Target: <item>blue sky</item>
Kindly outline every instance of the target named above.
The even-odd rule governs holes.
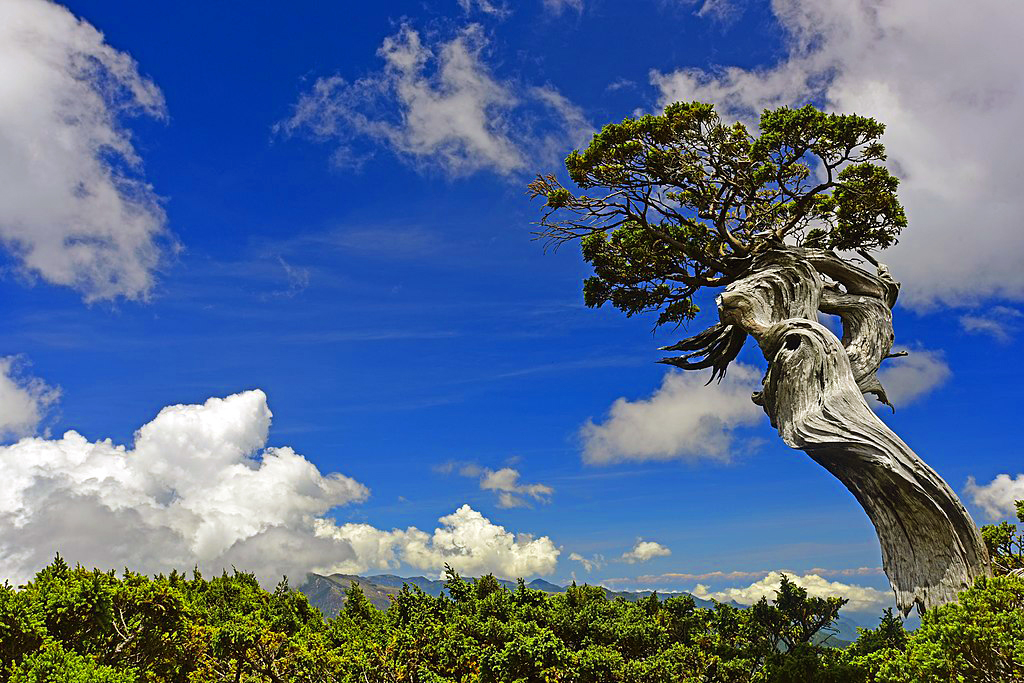
[[[912,351],[884,377],[898,410],[884,419],[961,494],[978,523],[1007,517],[1024,484],[1015,429],[1024,277],[1016,127],[1024,111],[1019,52],[991,1],[954,20],[925,3],[759,3],[580,0],[435,0],[349,7],[344,3],[201,3],[13,0],[0,11],[0,90],[10,104],[0,111],[0,266],[4,324],[0,337],[0,465],[17,484],[0,506],[9,530],[0,540],[0,570],[19,580],[58,550],[82,563],[159,570],[168,565],[246,563],[263,576],[308,569],[436,575],[446,559],[461,570],[676,590],[748,600],[770,570],[789,569],[822,592],[847,591],[869,612],[889,599],[873,528],[850,494],[804,454],[786,448],[748,400],[764,362],[752,347],[724,384],[705,388],[701,376],[666,375],[657,347],[686,336],[683,330],[651,332],[652,320],[583,308],[580,284],[588,271],[574,248],[546,252],[530,235],[540,208],[524,191],[534,173],[560,170],[560,159],[602,124],[680,99],[714,100],[726,116],[747,120],[764,106],[812,103],[880,118],[912,224],[888,259],[905,290],[896,312],[897,343]]]

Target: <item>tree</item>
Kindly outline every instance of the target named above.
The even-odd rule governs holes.
[[[990,525],[984,525],[981,529],[982,536],[990,556],[993,573],[997,575],[1015,574],[1024,576],[1024,530],[1018,530],[1017,525],[1004,521],[998,524]],[[1017,520],[1024,525],[1024,501],[1018,500],[1015,504]]]
[[[768,363],[762,390],[753,395],[787,445],[802,450],[842,481],[863,506],[878,532],[884,567],[903,613],[954,601],[958,592],[989,571],[986,550],[977,528],[951,488],[878,418],[863,399],[867,392],[890,404],[876,373],[890,353],[894,338],[892,312],[900,286],[869,252],[893,246],[907,221],[896,194],[899,181],[884,168],[883,124],[863,116],[826,114],[811,106],[764,111],[756,137],[743,124],[724,125],[711,104],[673,103],[662,115],[633,118],[605,126],[584,151],[573,151],[565,161],[571,181],[587,195],[574,193],[550,174],[530,183],[531,196],[546,199],[539,235],[556,245],[576,240],[595,274],[584,282],[584,302],[593,308],[609,303],[628,315],[657,312],[657,325],[686,323],[698,315],[697,293],[717,289],[718,324],[662,350],[683,352],[660,361],[686,370],[712,368],[712,378],[721,378],[748,338],[753,336]],[[843,327],[842,340],[817,321],[819,312],[840,317]],[[873,266],[873,273],[858,266],[865,261]]]

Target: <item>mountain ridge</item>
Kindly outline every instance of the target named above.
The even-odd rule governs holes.
[[[437,597],[444,590],[446,581],[442,579],[432,579],[422,576],[405,577],[389,574],[366,576],[338,573],[325,576],[310,572],[297,590],[305,595],[309,602],[329,618],[335,618],[344,607],[346,592],[352,582],[358,583],[364,594],[373,606],[383,611],[387,610],[391,601],[390,596],[398,594],[404,585],[416,586],[431,596]],[[856,640],[858,623],[846,616],[840,616],[834,626],[838,631],[827,638],[832,644],[841,645]],[[605,593],[609,600],[620,598],[633,602],[646,598],[658,591],[614,591],[604,586],[598,585]],[[536,577],[525,585],[529,588],[549,593],[563,593],[567,588]],[[715,602],[696,597],[686,592],[658,594],[668,597],[689,595],[698,607],[713,608]],[[498,578],[501,585],[511,590],[517,589],[517,582]],[[733,601],[727,601],[728,605],[739,608],[745,607]],[[463,577],[470,581],[474,577]]]

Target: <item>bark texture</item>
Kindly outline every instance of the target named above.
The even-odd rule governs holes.
[[[876,416],[863,396],[869,392],[889,404],[876,373],[894,342],[891,310],[900,289],[883,264],[876,264],[877,273],[871,274],[826,251],[776,246],[755,255],[747,276],[731,284],[718,298],[720,324],[671,348],[690,352],[682,357],[664,361],[682,367],[713,367],[721,375],[748,333],[757,341],[768,363],[762,391],[754,395],[787,445],[805,452],[844,483],[862,505],[877,530],[884,565],[904,616],[916,606],[919,611],[955,600],[958,592],[989,571],[987,552],[976,525],[951,488]],[[818,321],[818,311],[839,316],[843,323],[842,341]]]

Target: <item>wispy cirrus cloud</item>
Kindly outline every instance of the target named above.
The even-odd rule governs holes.
[[[484,14],[490,15],[500,19],[507,18],[512,12],[505,2],[496,3],[489,0],[458,0],[458,3],[464,12],[468,14],[474,11],[478,11]]]
[[[550,156],[555,148],[560,153],[591,129],[581,110],[550,86],[525,87],[515,82],[498,78],[485,61],[488,39],[479,23],[463,27],[454,37],[427,45],[419,32],[406,23],[396,35],[387,37],[378,52],[385,65],[382,71],[350,82],[338,75],[318,79],[310,90],[302,95],[290,116],[274,127],[281,134],[305,133],[338,145],[334,158],[342,164],[360,164],[367,158],[356,152],[354,146],[361,138],[383,146],[414,166],[438,168],[452,176],[464,176],[485,170],[504,175],[520,173]]]
[[[546,11],[556,16],[560,15],[568,10],[572,10],[578,14],[582,14],[584,9],[584,0],[543,0],[543,6]]]
[[[1021,325],[1024,314],[1019,309],[1006,306],[994,306],[988,309],[960,316],[960,324],[964,331],[973,334],[981,334],[990,336],[996,341],[1004,344],[1010,342]]]

